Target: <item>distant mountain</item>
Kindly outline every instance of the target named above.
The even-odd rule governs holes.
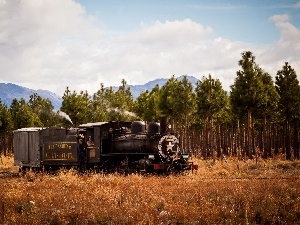
[[[35,90],[20,86],[15,84],[9,83],[0,83],[0,98],[3,103],[10,107],[11,103],[14,98],[19,99],[24,98],[27,102],[30,98],[30,96],[36,93],[43,98],[48,99],[52,102],[55,110],[59,110],[61,106],[62,101],[62,97],[61,97],[54,93],[47,90]],[[147,83],[143,85],[128,85],[130,89],[134,99],[135,99],[139,96],[141,92],[148,90],[150,91],[158,84],[161,88],[169,79],[157,79]],[[198,79],[192,76],[187,76],[188,79],[192,84],[195,88]],[[118,90],[119,86],[112,86],[113,90]],[[182,80],[184,76],[179,76],[181,77],[177,77],[178,80]]]
[[[14,98],[19,99],[23,98],[27,101],[31,98],[29,97],[35,93],[36,93],[43,98],[48,99],[51,101],[53,106],[54,106],[55,110],[59,110],[61,106],[62,100],[62,98],[56,94],[47,90],[35,90],[20,86],[15,84],[9,83],[0,83],[0,97],[1,101],[9,107],[10,107],[11,103]]]
[[[148,90],[151,91],[156,85],[157,83],[161,88],[168,80],[169,79],[161,78],[160,79],[156,79],[147,83],[143,85],[126,85],[131,88],[130,89],[134,99],[135,99],[139,96],[141,92]],[[188,79],[192,84],[195,89],[196,86],[196,82],[197,84],[198,79],[192,76],[187,76]],[[114,86],[112,87],[114,91],[118,90],[119,86]],[[180,76],[175,79],[181,80],[185,77],[183,76]]]

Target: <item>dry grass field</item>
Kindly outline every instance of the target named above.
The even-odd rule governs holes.
[[[118,224],[147,224],[151,225],[162,224],[259,224],[299,224],[300,218],[300,161],[288,161],[277,159],[264,160],[260,159],[243,161],[239,161],[235,158],[230,158],[226,161],[216,161],[213,165],[212,161],[195,160],[199,166],[199,171],[180,175],[161,176],[132,174],[127,176],[113,174],[109,175],[99,174],[87,174],[79,175],[74,171],[60,171],[57,175],[35,174],[30,171],[25,175],[16,174],[17,168],[13,167],[13,157],[2,157],[0,163],[0,224]]]

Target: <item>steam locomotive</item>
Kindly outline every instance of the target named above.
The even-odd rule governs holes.
[[[79,139],[83,140],[85,155],[83,170],[91,170],[107,172],[144,172],[148,173],[155,172],[160,173],[179,172],[197,169],[197,165],[194,165],[189,159],[189,154],[181,152],[178,138],[168,130],[165,122],[158,123],[154,122],[147,124],[142,121],[127,122],[117,121],[112,121],[108,122],[100,122],[83,124],[76,128],[69,128],[69,129],[57,127],[42,128],[40,127],[19,129],[14,131],[14,136],[13,140],[14,148],[14,164],[18,166],[23,170],[30,168],[34,170],[55,170],[61,168],[79,168],[78,163],[80,159],[77,153],[78,141]],[[89,136],[93,141],[93,145],[89,146],[86,144]]]

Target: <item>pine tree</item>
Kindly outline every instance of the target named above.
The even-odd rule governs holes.
[[[42,126],[46,127],[53,126],[57,124],[56,115],[55,117],[56,113],[54,112],[54,108],[50,100],[49,99],[45,99],[40,96],[36,93],[34,93],[34,94],[30,96],[30,98],[28,102],[29,106],[31,107],[33,111],[39,118],[42,124]]]
[[[65,113],[70,117],[71,121],[65,120],[65,126],[70,126],[70,122],[72,121],[75,127],[76,126],[77,126],[84,123],[90,122],[90,118],[89,109],[91,105],[91,101],[89,98],[88,92],[86,90],[85,92],[81,91],[78,95],[76,91],[71,92],[68,87],[67,87],[63,96],[62,107],[61,105],[60,111],[61,111]]]
[[[216,141],[215,143],[215,126],[216,128],[215,122],[221,113],[228,105],[228,98],[225,91],[223,89],[221,83],[218,79],[213,79],[209,73],[208,79],[204,76],[202,80],[197,82],[196,92],[197,112],[198,116],[203,120],[206,121],[206,145],[203,154],[206,157],[209,151],[212,155],[215,160]]]
[[[274,83],[271,76],[260,68],[257,68],[258,74],[262,82],[263,87],[260,94],[261,96],[261,100],[257,109],[254,113],[254,115],[259,121],[259,118],[261,122],[257,122],[258,126],[263,128],[259,130],[260,134],[259,147],[263,151],[265,159],[266,158],[271,155],[271,142],[272,142],[270,133],[271,131],[271,125],[275,123],[278,115],[277,114],[279,96],[276,90]]]
[[[151,121],[156,121],[159,119],[158,110],[158,98],[159,86],[157,85],[150,91],[147,90],[140,93],[140,94],[136,99],[134,103],[134,111],[140,119],[150,122]]]
[[[175,124],[179,114],[177,110],[178,105],[176,102],[180,96],[178,92],[179,81],[173,76],[165,83],[167,84],[163,85],[159,91],[159,95],[158,99],[159,99],[158,103],[159,113],[160,116],[165,117],[169,119],[169,123],[171,123],[173,131],[175,131]]]
[[[285,138],[284,148],[286,151],[286,158],[291,160],[291,135],[292,129],[291,127],[292,121],[296,126],[299,121],[300,103],[300,91],[299,82],[297,78],[297,75],[294,69],[286,62],[282,69],[278,71],[276,77],[275,76],[276,82],[275,80],[276,89],[280,97],[279,102],[279,111],[280,115],[284,118],[284,124]],[[298,143],[295,143],[296,157],[299,157]],[[297,132],[297,126],[294,127],[296,134]],[[297,142],[299,140],[294,140]]]
[[[12,132],[13,124],[10,112],[6,105],[2,104],[1,98],[0,101],[0,155],[2,149],[5,157],[7,153],[7,144],[9,139],[12,135]]]
[[[108,119],[107,110],[108,112],[108,105],[109,105],[106,99],[105,98],[105,93],[107,89],[105,89],[103,83],[100,84],[100,88],[95,94],[94,92],[92,103],[92,120],[91,122],[103,121],[107,121]]]
[[[14,126],[12,127],[16,130],[17,129],[29,127],[40,127],[43,125],[37,114],[35,114],[33,110],[25,100],[25,99],[22,98],[18,101],[17,99],[13,99],[10,109]]]
[[[241,139],[245,140],[245,143],[243,140],[242,146],[249,157],[252,157],[252,154],[255,154],[254,142],[253,127],[253,113],[258,107],[262,101],[262,97],[261,93],[263,88],[263,84],[261,78],[258,73],[258,67],[255,62],[255,56],[250,51],[242,52],[242,58],[238,63],[242,68],[242,70],[237,71],[237,76],[234,83],[231,87],[231,91],[230,95],[231,103],[233,108],[233,112],[237,115],[242,124],[246,123],[246,128],[245,137]]]
[[[111,91],[109,92],[105,95],[110,97],[111,98],[107,99],[110,104],[110,108],[111,112],[110,114],[113,120],[126,121],[130,121],[132,120],[137,116],[133,113],[134,103],[130,87],[127,86],[127,82],[123,79],[122,78],[121,84],[116,92]]]

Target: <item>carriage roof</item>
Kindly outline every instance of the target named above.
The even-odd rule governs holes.
[[[108,124],[110,122],[96,122],[92,123],[88,123],[79,125],[79,128],[84,128],[97,126],[101,126],[105,124]]]
[[[28,127],[26,128],[22,128],[12,131],[15,132],[23,132],[21,131],[25,132],[36,131],[41,130],[46,128],[44,127]]]

